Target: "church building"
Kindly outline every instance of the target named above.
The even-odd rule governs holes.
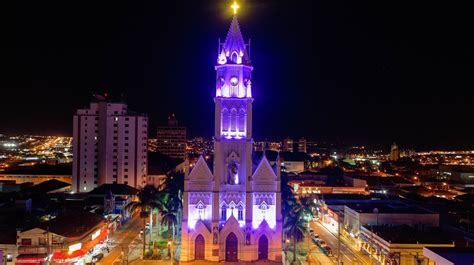
[[[185,262],[199,260],[237,262],[265,260],[281,263],[282,255],[282,226],[280,180],[280,168],[278,162],[273,168],[265,155],[257,160],[252,151],[252,106],[254,100],[252,96],[252,67],[250,55],[250,43],[245,43],[241,33],[237,17],[234,16],[224,43],[219,43],[219,49],[215,68],[217,76],[214,101],[215,105],[214,158],[212,171],[202,156],[192,168],[186,167],[183,207],[182,229],[180,261]]]

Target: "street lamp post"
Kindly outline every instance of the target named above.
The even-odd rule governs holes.
[[[171,239],[170,242],[169,240],[167,244],[168,248],[168,252],[170,259],[171,264],[173,264],[173,258],[174,260],[173,255],[173,245]]]

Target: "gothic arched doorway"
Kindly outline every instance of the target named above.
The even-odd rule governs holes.
[[[226,247],[225,249],[226,253],[225,260],[229,262],[237,262],[238,260],[238,240],[235,234],[231,232],[227,237],[226,240]]]
[[[198,260],[204,260],[205,256],[205,241],[204,237],[200,234],[201,235],[198,235],[195,241],[195,259]]]
[[[267,260],[268,258],[268,240],[266,236],[264,235],[262,235],[259,240],[258,243],[258,259],[261,260]]]

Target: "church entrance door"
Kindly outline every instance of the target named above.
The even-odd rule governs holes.
[[[198,260],[204,260],[205,256],[205,240],[203,236],[199,234],[195,241],[195,259]]]
[[[268,240],[266,236],[264,235],[262,235],[259,240],[258,245],[258,259],[261,260],[267,260],[268,258]]]
[[[231,233],[227,236],[226,241],[226,246],[225,251],[226,249],[226,255],[225,260],[229,262],[237,262],[238,260],[238,255],[237,257],[238,249],[238,240],[235,234],[233,233]]]

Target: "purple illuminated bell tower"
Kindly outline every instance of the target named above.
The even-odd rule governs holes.
[[[235,15],[224,43],[219,43],[219,51],[217,63],[215,69],[217,73],[215,105],[215,131],[214,135],[215,141],[214,171],[215,181],[215,185],[221,193],[226,191],[233,192],[235,191],[244,192],[249,189],[247,179],[251,178],[252,170],[252,105],[253,99],[251,95],[251,75],[253,68],[250,61],[248,50],[249,45],[244,43],[237,19]],[[245,220],[239,220],[243,225]]]
[[[225,42],[219,44],[216,67],[215,118],[213,172],[209,168],[202,156],[193,167],[189,166],[189,161],[186,165],[181,252],[180,261],[185,262],[196,260],[223,261],[233,262],[243,261],[269,260],[281,263],[282,228],[279,162],[276,160],[273,167],[265,156],[255,162],[252,152],[252,76],[252,68],[249,51],[249,43],[244,42],[236,15],[233,17]]]

